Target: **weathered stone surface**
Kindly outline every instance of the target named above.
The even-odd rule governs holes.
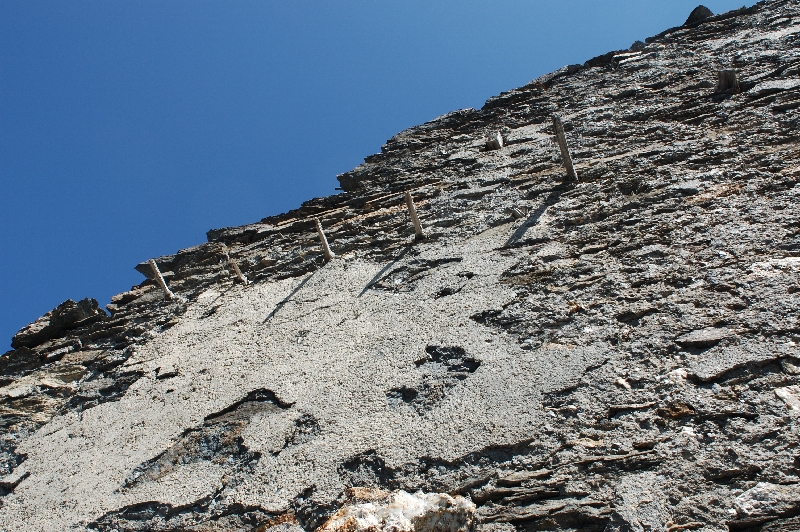
[[[670,29],[628,50],[604,53],[488,99],[483,108],[456,111],[397,134],[359,166],[338,177],[344,192],[246,226],[208,231],[209,242],[155,259],[177,299],[167,302],[152,278],[112,299],[112,316],[77,319],[51,335],[49,316],[28,329],[28,344],[0,358],[0,528],[8,530],[315,530],[345,505],[369,503],[350,496],[352,489],[456,494],[475,503],[476,530],[488,532],[607,529],[797,531],[791,493],[800,483],[799,418],[789,406],[800,383],[800,227],[799,77],[800,2],[775,0]],[[565,183],[551,115],[562,116],[579,182]],[[741,496],[761,483],[791,494],[760,506]],[[403,198],[411,190],[427,239],[416,241]],[[741,92],[715,92],[718,70],[735,69]],[[325,262],[312,220],[320,219],[336,259]],[[252,284],[237,283],[224,248]],[[504,148],[487,151],[486,137],[500,131]]]
[[[667,531],[667,525],[671,520],[671,516],[665,503],[665,497],[659,486],[661,480],[653,473],[640,473],[623,477],[616,488],[614,507],[614,511],[604,532],[636,532]]]
[[[795,385],[775,389],[776,396],[783,400],[791,410],[800,411],[800,386]]]

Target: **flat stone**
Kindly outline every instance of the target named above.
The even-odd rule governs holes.
[[[800,386],[796,385],[775,389],[775,395],[785,402],[790,409],[796,411],[800,411]]]
[[[784,514],[800,505],[800,488],[796,485],[778,485],[760,481],[756,486],[738,496],[734,502],[734,509],[738,518],[752,518],[768,516],[779,516]]]
[[[8,474],[0,478],[0,489],[11,491],[17,487],[22,481],[30,475],[30,473],[24,465],[21,465]]]
[[[760,342],[753,342],[732,346],[719,346],[711,348],[695,361],[691,363],[687,369],[687,375],[693,379],[705,382],[711,382],[723,378],[726,373],[749,366],[758,366],[777,361],[784,357],[788,354],[784,345]]]
[[[757,84],[747,92],[748,94],[754,97],[760,97],[775,93],[794,89],[800,86],[800,79],[793,79],[768,80]]]
[[[696,330],[678,337],[675,342],[683,347],[695,347],[699,348],[706,347],[711,347],[715,345],[723,339],[733,336],[733,332],[726,328],[720,328],[710,327],[704,329]]]

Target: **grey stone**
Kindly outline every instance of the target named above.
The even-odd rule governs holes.
[[[667,531],[667,525],[671,520],[671,516],[665,503],[665,497],[659,486],[660,480],[653,472],[624,476],[617,485],[615,490],[614,511],[608,524],[605,528],[605,532],[663,532]]]
[[[766,482],[759,482],[757,485],[738,496],[734,501],[734,509],[738,518],[754,518],[766,516],[782,516],[800,506],[800,490],[797,485],[778,485]]]
[[[693,331],[675,338],[675,342],[683,347],[711,347],[715,345],[725,338],[729,338],[733,335],[732,331],[726,328],[710,327]]]

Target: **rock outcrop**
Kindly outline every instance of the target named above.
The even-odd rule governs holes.
[[[344,193],[308,201],[298,209],[245,226],[208,231],[207,243],[154,260],[176,298],[166,299],[145,262],[137,268],[148,278],[113,299],[105,315],[92,300],[64,303],[14,336],[14,349],[0,358],[0,528],[7,530],[315,530],[337,515],[365,515],[364,503],[386,518],[392,502],[352,501],[352,493],[385,493],[475,508],[472,526],[482,531],[543,530],[739,530],[787,531],[800,529],[798,421],[800,276],[800,1],[774,0],[718,15],[696,9],[685,25],[550,74],[489,99],[481,109],[458,110],[393,136],[377,154],[338,178]],[[560,115],[578,180],[568,179],[553,134],[553,114]],[[403,196],[410,190],[426,237],[416,240]],[[314,221],[319,219],[336,259],[324,260]],[[227,257],[235,260],[250,284],[238,283]],[[717,87],[723,70],[738,90]]]

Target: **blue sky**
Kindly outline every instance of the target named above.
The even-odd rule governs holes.
[[[354,167],[397,132],[458,108],[480,107],[487,98],[568,64],[577,63],[683,23],[697,1],[590,0],[534,1],[339,1],[64,1],[0,0],[0,311],[0,354],[16,331],[68,298],[95,297],[103,306],[113,296],[144,280],[133,268],[140,261],[204,242],[207,229],[246,224],[296,207],[306,199],[336,193],[336,175]],[[741,6],[741,0],[704,2],[715,14]]]

